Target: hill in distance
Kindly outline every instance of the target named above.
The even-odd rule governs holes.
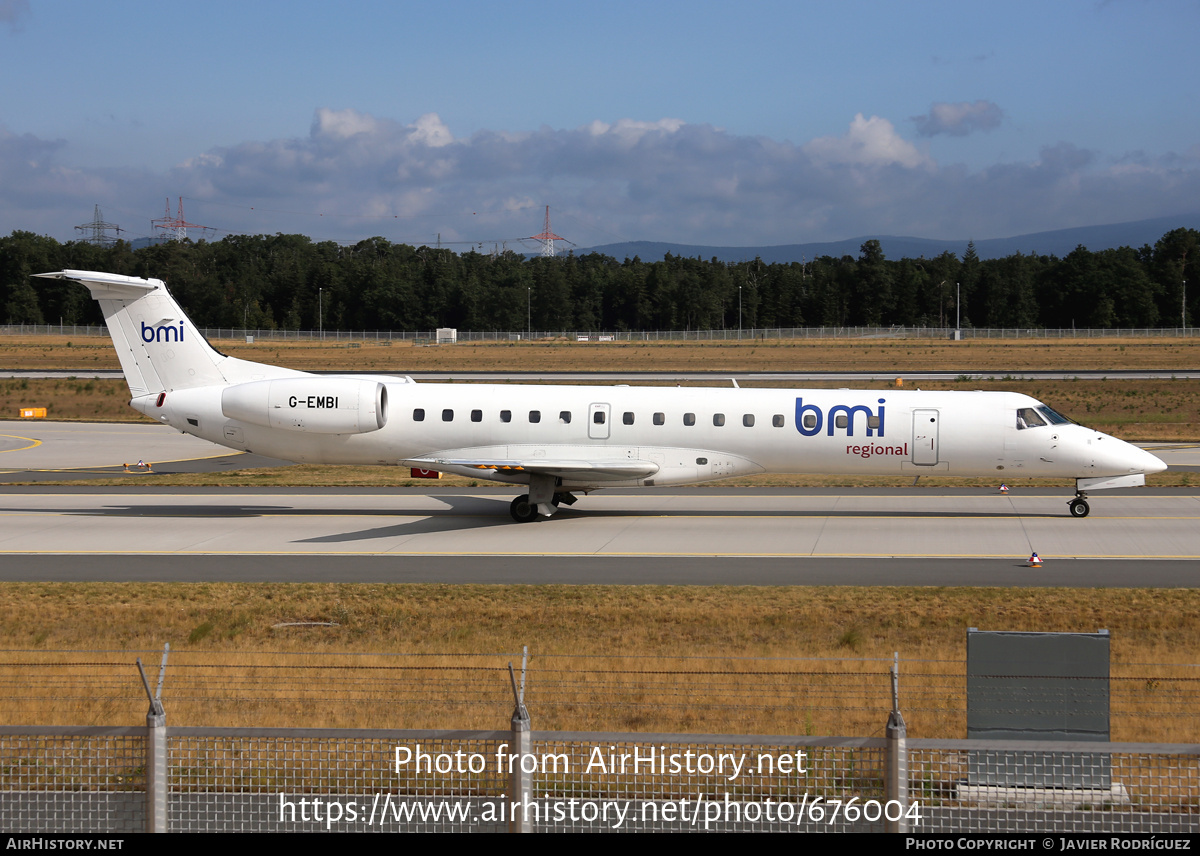
[[[839,257],[847,255],[857,258],[862,244],[871,239],[879,240],[886,259],[917,258],[933,258],[948,250],[962,257],[970,239],[944,240],[896,236],[868,235],[840,241],[753,247],[725,247],[642,241],[609,244],[575,250],[576,255],[597,252],[622,260],[638,256],[644,261],[659,261],[668,253],[677,256],[708,260],[714,257],[724,262],[750,261],[757,257],[766,263],[786,263],[808,261],[821,256]],[[1166,233],[1179,228],[1200,229],[1200,212],[1117,224],[1072,228],[1034,233],[1005,238],[975,240],[976,251],[980,259],[1004,258],[1019,252],[1026,254],[1065,256],[1081,244],[1092,252],[1125,246],[1139,248],[1147,244],[1152,246]]]

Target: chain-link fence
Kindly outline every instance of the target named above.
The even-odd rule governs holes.
[[[136,832],[148,829],[155,797],[166,806],[161,831],[674,831],[828,831],[1142,833],[1200,833],[1200,749],[1197,745],[925,740],[624,733],[533,732],[497,731],[250,729],[168,728],[165,737],[167,775],[158,795],[147,787],[146,768],[154,763],[150,728],[26,728],[0,728],[0,825],[12,832]],[[1106,782],[1075,788],[1040,787],[1032,779],[1082,769],[1102,772]],[[1011,785],[978,784],[970,756],[979,755]]]
[[[380,655],[303,655],[309,662],[276,664],[279,683],[292,700],[333,699],[331,688],[342,682],[351,688],[341,705],[360,708],[366,721],[386,720],[395,700],[410,719],[432,711],[448,725],[456,708],[439,706],[437,695],[481,692],[450,687],[475,683],[485,691],[464,707],[494,722],[512,712],[506,730],[167,726],[160,699],[169,715],[192,694],[216,693],[235,665],[244,673],[240,686],[217,707],[226,718],[241,699],[261,721],[266,708],[251,703],[270,694],[270,668],[250,674],[245,663],[198,661],[175,652],[167,682],[166,651],[155,691],[122,657],[71,661],[73,670],[26,692],[49,708],[89,685],[79,677],[96,664],[124,664],[129,681],[101,683],[124,710],[152,703],[145,727],[0,726],[0,827],[16,832],[257,831],[496,831],[625,830],[1156,833],[1200,832],[1200,744],[911,739],[900,710],[900,662],[865,661],[851,680],[845,661],[750,660],[748,669],[691,661],[690,668],[614,669],[598,682],[594,666],[578,676],[560,665],[547,693],[522,651],[520,680],[499,653],[469,665],[443,654],[394,660]],[[683,705],[705,699],[732,722],[747,708],[804,708],[793,700],[814,688],[843,725],[857,720],[868,737],[766,736],[615,730],[534,730],[531,726],[590,692],[620,710],[629,692],[642,698],[641,717],[657,697],[671,721],[684,722]],[[58,651],[54,660],[25,653],[25,661],[8,656],[9,690],[21,684],[14,674],[47,676],[72,658]],[[365,692],[368,674],[381,685]],[[190,688],[173,697],[174,682]]]

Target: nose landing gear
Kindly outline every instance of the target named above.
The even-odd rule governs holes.
[[[1077,490],[1075,499],[1068,503],[1071,516],[1077,518],[1082,518],[1087,517],[1090,512],[1090,507],[1086,499],[1086,492]]]

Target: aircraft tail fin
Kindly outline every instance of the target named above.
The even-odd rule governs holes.
[[[90,271],[65,270],[34,275],[43,278],[71,280],[85,285],[100,305],[133,398],[179,389],[236,383],[302,374],[296,371],[241,360],[221,354],[211,347],[167,290],[163,281]]]

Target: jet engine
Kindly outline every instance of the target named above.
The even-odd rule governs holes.
[[[225,417],[263,427],[322,434],[354,434],[371,432],[383,428],[387,419],[387,387],[375,380],[305,376],[239,384],[223,389],[221,397],[222,412]]]

